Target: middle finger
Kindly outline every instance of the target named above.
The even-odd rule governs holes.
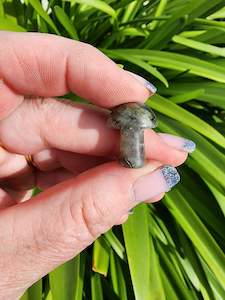
[[[119,131],[106,127],[106,120],[109,113],[105,110],[99,110],[90,106],[80,104],[76,104],[70,101],[59,101],[51,98],[43,100],[36,99],[24,101],[17,110],[8,117],[0,122],[0,139],[6,148],[10,151],[22,154],[35,154],[42,150],[50,148],[56,148],[61,150],[96,156],[111,156],[119,153]],[[145,130],[145,150],[147,158],[160,161],[163,163],[175,165],[177,162],[186,158],[186,153],[169,146],[159,135],[152,130]]]

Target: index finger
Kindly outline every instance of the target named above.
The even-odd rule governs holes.
[[[60,96],[64,95],[70,91],[98,105],[105,107],[111,107],[126,102],[143,102],[155,91],[154,86],[145,81],[140,81],[129,72],[121,69],[110,59],[100,51],[89,44],[84,43],[53,35],[37,33],[18,33],[1,31],[0,34],[0,78],[13,90],[15,95],[32,95],[44,97]]]

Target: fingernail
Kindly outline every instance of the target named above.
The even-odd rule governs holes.
[[[175,167],[169,165],[165,165],[161,170],[167,185],[168,189],[168,191],[180,181],[180,176],[177,171]]]
[[[128,72],[132,75],[147,88],[150,92],[154,94],[155,92],[156,94],[157,88],[155,86],[144,78],[132,72],[128,71],[126,72]]]
[[[148,200],[157,195],[164,192],[167,192],[180,181],[180,177],[177,171],[173,166],[166,165],[146,175],[141,177],[134,183],[133,188],[135,199],[138,202],[140,202]]]
[[[178,149],[178,150],[185,151],[189,153],[191,153],[196,149],[196,145],[194,141],[181,137],[169,134],[163,133],[159,133],[159,134],[164,141],[165,142],[170,146],[171,146]]]
[[[183,148],[183,150],[189,153],[190,153],[194,152],[196,148],[196,144],[191,140],[187,139],[184,139]]]

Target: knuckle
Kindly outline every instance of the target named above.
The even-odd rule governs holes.
[[[101,206],[102,200],[98,198],[103,196],[99,195],[89,187],[86,191],[82,191],[81,196],[80,194],[79,205],[72,201],[73,197],[71,197],[70,204],[70,209],[71,215],[76,226],[79,221],[79,225],[81,229],[82,235],[80,236],[81,242],[90,243],[103,233],[112,227],[113,224],[110,221],[110,210],[105,206]]]

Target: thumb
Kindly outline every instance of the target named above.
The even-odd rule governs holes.
[[[174,167],[166,166],[156,169],[153,162],[141,169],[128,169],[121,166],[116,162],[110,162],[94,168],[81,174],[75,178],[59,184],[28,201],[6,209],[0,213],[1,240],[4,245],[4,249],[0,249],[0,261],[10,262],[1,273],[4,277],[0,279],[0,285],[7,286],[6,281],[11,282],[10,287],[15,289],[19,286],[25,289],[60,264],[70,259],[80,252],[89,245],[99,236],[110,229],[113,225],[118,224],[128,215],[128,211],[139,203],[168,190],[179,181],[179,175]]]

